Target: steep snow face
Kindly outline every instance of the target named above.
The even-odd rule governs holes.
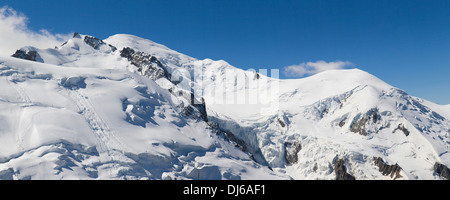
[[[247,148],[255,157],[258,162],[268,165],[278,172],[300,179],[335,179],[335,172],[331,166],[339,159],[345,159],[348,172],[358,179],[393,179],[382,174],[375,162],[376,158],[382,158],[387,165],[399,165],[402,169],[398,178],[413,179],[431,179],[438,178],[432,169],[435,163],[450,164],[448,156],[450,124],[447,112],[443,106],[433,105],[391,86],[372,75],[359,69],[328,71],[304,79],[290,80],[281,80],[272,78],[250,71],[245,71],[235,68],[223,61],[214,61],[207,59],[184,63],[180,66],[191,71],[192,81],[184,85],[194,85],[195,94],[204,98],[208,109],[209,120],[216,122],[223,128],[230,131],[236,136],[246,142]],[[286,157],[290,144],[294,141],[303,147],[297,153],[297,163],[288,163]],[[252,99],[253,95],[258,97]]]
[[[260,109],[269,106],[264,103],[256,103],[249,106],[244,103],[236,103],[234,99],[238,96],[245,96],[247,89],[251,90],[250,95],[257,92],[258,87],[265,87],[270,86],[270,82],[259,85],[255,85],[253,81],[250,86],[244,82],[249,79],[254,79],[255,73],[251,71],[245,71],[234,67],[222,60],[214,61],[210,59],[198,60],[175,51],[149,40],[130,35],[123,34],[119,34],[110,37],[104,41],[120,49],[127,47],[153,55],[159,59],[165,66],[170,75],[169,80],[173,83],[162,80],[156,81],[160,86],[167,89],[175,88],[181,90],[189,92],[193,92],[196,98],[204,98],[211,110],[230,111],[234,112],[239,116],[256,113],[260,113]],[[270,80],[265,76],[261,76],[261,82]],[[232,103],[232,107],[226,106]],[[237,108],[235,107],[240,105],[244,106]],[[238,80],[234,79],[239,76]]]
[[[306,78],[297,80],[279,80],[279,95],[277,99],[279,107],[276,113],[268,112],[260,114],[252,113],[252,117],[238,117],[231,109],[224,112],[217,111],[208,114],[220,124],[233,132],[239,137],[246,140],[255,154],[259,152],[267,164],[280,173],[286,173],[295,179],[335,179],[335,172],[332,166],[340,159],[345,159],[347,171],[357,179],[392,178],[381,174],[373,159],[380,157],[391,165],[398,164],[402,169],[400,178],[413,179],[431,179],[438,178],[433,171],[433,164],[438,163],[450,164],[448,151],[450,147],[450,121],[436,111],[449,114],[443,111],[442,106],[433,105],[436,112],[429,107],[419,98],[409,96],[406,92],[388,85],[377,78],[360,70],[352,70],[329,71]],[[295,143],[301,145],[301,149],[296,154],[296,162],[291,162],[293,155],[291,145]]]
[[[448,106],[441,106],[410,95],[359,69],[326,71],[307,78],[283,80],[266,76],[264,72],[246,71],[234,67],[222,60],[197,60],[146,39],[124,34],[115,35],[103,40],[75,33],[74,37],[60,47],[44,50],[25,46],[17,55],[23,59],[34,58],[36,62],[7,58],[0,58],[0,117],[1,149],[0,170],[3,178],[140,178],[163,179],[271,179],[280,178],[315,179],[441,179],[435,166],[450,165],[450,111]]]
[[[190,57],[172,50],[165,46],[154,42],[150,40],[141,38],[136,36],[125,34],[116,34],[104,40],[106,43],[111,44],[118,48],[118,49],[122,49],[126,47],[129,47],[138,51],[149,53],[157,57],[162,63],[170,68],[179,67],[187,63],[197,60],[197,59]]]
[[[111,54],[117,50],[114,46],[105,43],[101,40],[94,37],[75,33],[73,37],[58,47],[46,49],[37,49],[33,47],[25,47],[21,49],[26,52],[30,52],[32,51],[37,52],[37,57],[36,61],[50,64],[74,67],[97,68],[110,68],[117,67],[117,56],[111,56]],[[119,66],[122,66],[126,63],[123,63]]]
[[[314,138],[314,145],[310,149],[299,153],[299,162],[287,168],[299,168],[298,165],[305,167],[312,161],[309,156],[317,157],[316,155],[302,156],[310,151],[330,156],[325,159],[332,160],[331,155],[335,155],[340,158],[346,158],[350,169],[355,177],[359,179],[379,177],[379,172],[370,170],[375,157],[381,157],[391,165],[398,164],[402,169],[403,178],[435,179],[432,169],[435,162],[449,163],[447,152],[449,147],[449,137],[448,132],[450,125],[449,121],[437,115],[432,111],[419,103],[419,99],[412,98],[402,91],[394,88],[386,91],[378,91],[369,86],[355,88],[355,89],[341,95],[319,101],[310,106],[305,106],[302,114],[295,117],[288,117],[294,114],[287,111],[284,114],[289,122],[287,133],[297,135],[299,142],[305,146],[309,143],[309,138]],[[311,176],[307,171],[302,174],[297,171],[291,171],[299,177]],[[325,153],[330,146],[335,146],[330,153]]]
[[[262,166],[251,159],[251,155],[237,148],[202,119],[195,116],[200,112],[185,99],[176,96],[150,79],[140,75],[132,64],[126,59],[121,57],[119,51],[115,47],[93,37],[76,34],[68,42],[55,49],[37,49],[27,46],[24,51],[34,50],[42,60],[30,61],[14,58],[0,58],[0,179],[274,179],[287,178],[274,173],[266,166]]]
[[[422,98],[421,103],[430,108],[434,111],[445,117],[446,119],[450,119],[450,105],[442,105],[436,104],[432,102],[425,100],[423,100]]]

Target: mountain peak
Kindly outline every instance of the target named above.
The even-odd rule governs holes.
[[[104,41],[95,37],[87,35],[82,35],[77,32],[75,32],[72,38],[62,44],[61,47],[64,47],[68,45],[73,49],[80,51],[82,49],[79,47],[84,45],[83,42],[91,47],[96,50],[100,50],[104,52],[113,52],[117,50],[117,48],[110,44],[105,43]]]
[[[166,46],[157,43],[147,39],[142,38],[137,36],[126,34],[117,34],[112,36],[111,36],[104,40],[107,43],[113,45],[119,49],[124,49],[122,48],[128,47],[133,49],[137,51],[144,52],[153,55],[158,58],[161,62],[171,68],[178,68],[184,64],[192,62],[198,60],[188,56],[171,49]]]
[[[72,39],[73,38],[80,38],[81,40],[81,36],[78,32],[74,32]]]
[[[356,179],[438,179],[450,164],[450,105],[442,106],[413,97],[361,69],[329,70],[301,79],[277,79],[236,68],[222,60],[215,61],[210,59],[198,60],[147,39],[125,34],[114,35],[104,40],[92,36],[76,33],[59,48],[41,49],[25,47],[16,52],[14,57],[37,61],[32,62],[11,58],[0,58],[0,126],[0,151],[0,169],[9,169],[4,177],[35,178],[62,178],[66,176],[88,179],[137,178],[166,179],[239,179],[258,178],[335,179],[344,173]],[[53,153],[72,152],[68,154],[47,157],[42,152]],[[30,159],[39,164],[30,166],[24,161]],[[47,170],[35,170],[41,166],[45,166]]]

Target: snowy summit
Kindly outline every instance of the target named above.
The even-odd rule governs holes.
[[[449,179],[450,153],[450,106],[443,106],[409,95],[406,91],[393,87],[374,76],[358,69],[326,71],[306,78],[284,80],[255,71],[245,71],[234,67],[222,60],[199,60],[172,50],[165,46],[136,36],[121,34],[102,40],[92,36],[74,33],[73,37],[59,46],[45,49],[28,46],[11,53],[12,57],[0,57],[0,179],[252,179]]]

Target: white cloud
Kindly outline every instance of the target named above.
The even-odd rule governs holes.
[[[46,30],[42,29],[38,32],[30,30],[27,26],[28,18],[24,14],[20,13],[13,9],[7,6],[5,6],[0,8],[0,55],[9,56],[11,55],[18,49],[25,46],[33,46],[39,48],[51,48],[55,46],[58,46],[64,41],[70,37],[70,34],[53,34]]]
[[[283,68],[284,72],[284,74],[288,77],[302,77],[308,75],[312,75],[321,72],[325,71],[330,70],[344,69],[348,67],[352,67],[353,65],[350,61],[346,61],[326,62],[321,60],[320,61],[303,63],[297,65],[293,65],[289,66]]]

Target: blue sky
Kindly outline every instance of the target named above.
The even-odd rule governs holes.
[[[289,66],[305,66],[308,62],[349,63],[354,67],[367,71],[394,86],[405,90],[410,94],[441,104],[450,104],[450,1],[444,0],[339,0],[279,1],[197,0],[182,1],[168,0],[161,1],[83,0],[74,1],[48,0],[42,1],[20,0],[1,0],[0,7],[6,5],[26,15],[29,20],[27,26],[34,31],[45,29],[53,33],[67,34],[75,31],[104,39],[113,34],[122,33],[132,34],[155,41],[180,52],[199,59],[210,58],[216,60],[222,59],[239,68],[263,68],[267,69],[278,68],[282,70]],[[281,78],[287,78],[284,73],[280,73]]]

